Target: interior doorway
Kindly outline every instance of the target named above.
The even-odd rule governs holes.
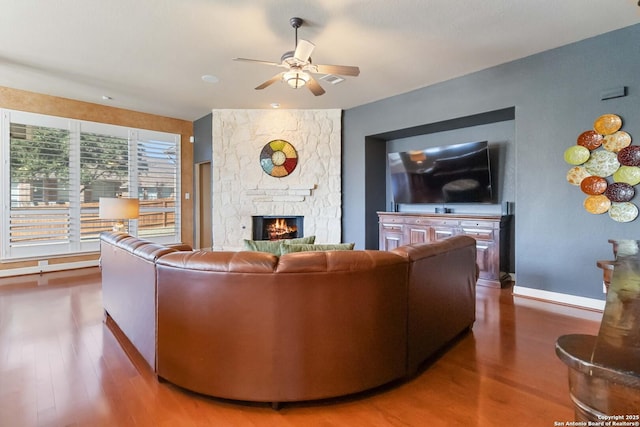
[[[196,236],[196,246],[199,248],[208,248],[213,246],[212,235],[212,175],[211,162],[204,162],[196,165],[196,183],[197,189],[196,212],[197,217],[195,222],[197,227]]]

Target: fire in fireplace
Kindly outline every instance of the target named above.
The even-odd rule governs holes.
[[[303,216],[253,216],[253,227],[252,232],[253,236],[253,240],[274,240],[289,239],[303,237]]]

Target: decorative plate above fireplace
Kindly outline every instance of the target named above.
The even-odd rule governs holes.
[[[265,173],[271,176],[279,178],[287,176],[294,170],[297,165],[298,159],[297,153],[294,147],[288,142],[284,140],[272,140],[263,147],[260,156],[260,164]]]

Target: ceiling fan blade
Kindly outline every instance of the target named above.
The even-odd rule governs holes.
[[[301,62],[307,62],[309,59],[315,47],[316,46],[312,43],[304,39],[300,39],[297,44],[294,54],[294,58]]]
[[[270,79],[261,84],[254,89],[258,90],[261,90],[282,79],[284,72],[280,73],[279,73]]]
[[[358,76],[360,73],[359,67],[355,66],[331,65],[313,65],[317,73],[324,74],[332,74],[344,76]]]
[[[268,65],[281,66],[281,64],[279,63],[268,61],[259,60],[243,58],[233,58],[234,61],[240,61],[247,62],[258,63]]]
[[[319,96],[325,93],[325,91],[320,85],[313,77],[309,75],[309,79],[306,85],[309,89],[315,96]]]

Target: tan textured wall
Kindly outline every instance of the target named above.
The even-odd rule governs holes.
[[[193,126],[192,122],[90,103],[35,93],[0,86],[0,108],[9,109],[109,124],[180,134],[181,138],[181,168],[182,172],[181,181],[182,196],[181,205],[182,222],[181,227],[182,240],[186,243],[193,244],[193,196],[186,200],[183,194],[188,193],[193,194],[193,147],[188,138],[193,134]],[[55,259],[49,258],[49,264],[70,263],[97,259],[99,254],[60,257]],[[38,259],[18,262],[0,263],[0,270],[8,270],[18,268],[32,267],[38,265]]]

